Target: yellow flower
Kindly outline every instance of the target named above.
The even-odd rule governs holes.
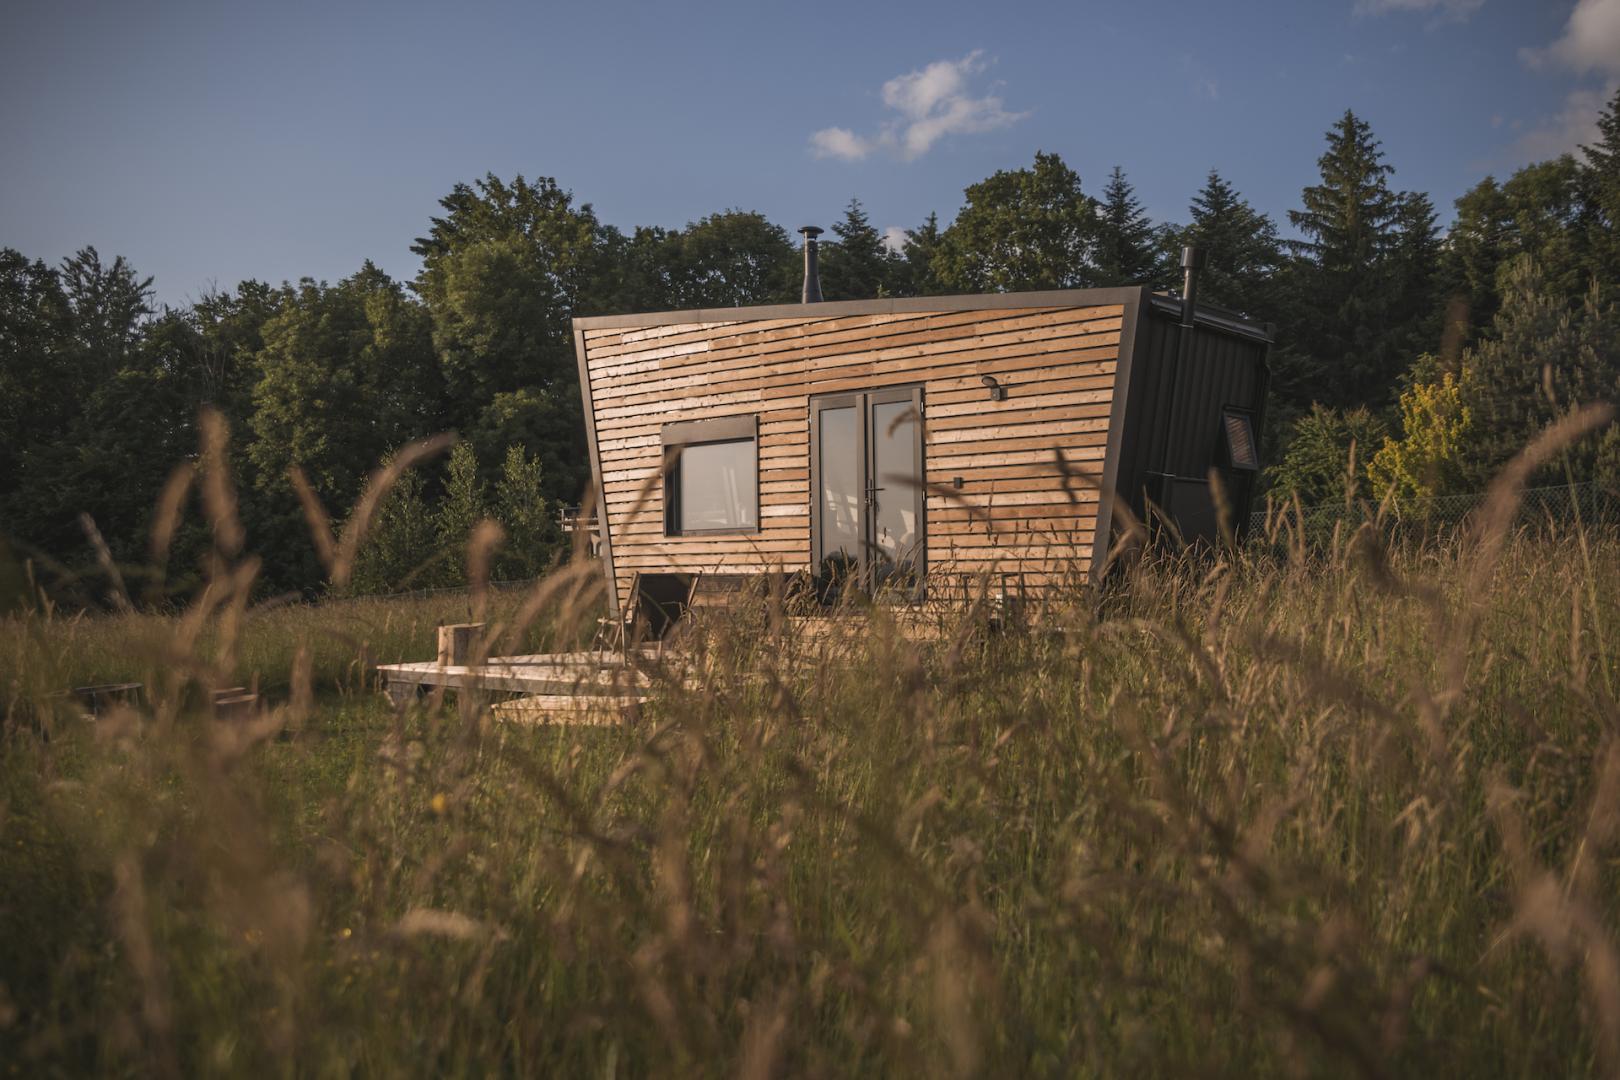
[[[441,792],[434,795],[430,801],[430,808],[437,814],[442,815],[447,812],[448,802],[446,795]]]

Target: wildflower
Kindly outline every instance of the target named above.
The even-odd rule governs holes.
[[[446,795],[441,792],[435,794],[430,801],[430,806],[434,813],[441,815],[446,813],[448,806],[448,801]]]

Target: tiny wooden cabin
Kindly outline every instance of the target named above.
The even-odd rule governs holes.
[[[1267,375],[1268,329],[1216,310],[1132,286],[1123,288],[819,303],[579,318],[574,329],[605,567],[616,609],[625,603],[637,573],[728,574],[860,572],[869,581],[902,581],[915,590],[989,571],[1034,591],[1060,579],[1101,575],[1121,504],[1145,520],[1150,499],[1188,540],[1218,536],[1216,476],[1236,522],[1246,520],[1256,470]],[[1189,294],[1196,295],[1196,265],[1189,272]]]

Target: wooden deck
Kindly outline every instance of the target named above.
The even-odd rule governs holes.
[[[650,699],[646,695],[633,694],[608,696],[592,695],[526,695],[493,705],[490,710],[497,719],[513,723],[585,726],[615,726],[636,721],[639,717],[641,707]]]
[[[668,678],[699,686],[699,676],[684,670],[691,654],[682,648],[678,638],[663,648],[648,646],[628,655],[599,651],[499,656],[475,665],[446,663],[438,660],[380,665],[376,668],[391,702],[400,707],[433,690],[476,691],[496,699],[491,710],[499,720],[522,723],[609,725],[636,720],[656,681],[649,671],[662,667]],[[869,613],[854,610],[833,614],[789,617],[781,644],[785,666],[857,663],[859,650],[848,650],[873,628]],[[938,640],[945,635],[938,611],[907,608],[886,613],[885,618],[895,633],[917,642]],[[736,676],[746,682],[750,675]]]
[[[473,689],[497,693],[552,696],[616,696],[648,687],[650,679],[615,655],[589,652],[494,657],[480,665],[448,665],[433,661],[379,665],[377,669],[385,682],[387,695],[396,705],[406,703],[422,691],[437,688],[460,690]]]

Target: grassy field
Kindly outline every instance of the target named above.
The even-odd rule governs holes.
[[[1386,552],[1365,532],[1320,553],[1264,544],[1222,561],[1143,560],[1104,594],[1062,597],[1033,629],[962,612],[935,644],[909,643],[877,612],[857,635],[817,653],[768,611],[717,624],[696,642],[702,689],[663,684],[642,723],[622,730],[496,726],[475,701],[391,709],[366,678],[370,662],[431,656],[433,626],[475,615],[524,629],[507,640],[538,648],[576,641],[593,608],[574,570],[525,595],[253,608],[224,592],[175,617],[28,615],[0,623],[0,686],[7,708],[0,771],[0,1067],[15,1074],[636,1075],[1579,1075],[1620,1070],[1619,815],[1620,539],[1603,532],[1531,537],[1496,528],[1443,545]],[[153,688],[149,707],[91,722],[72,720],[49,693],[71,684],[131,678]],[[275,707],[259,722],[220,728],[196,710],[200,686],[255,683]]]

